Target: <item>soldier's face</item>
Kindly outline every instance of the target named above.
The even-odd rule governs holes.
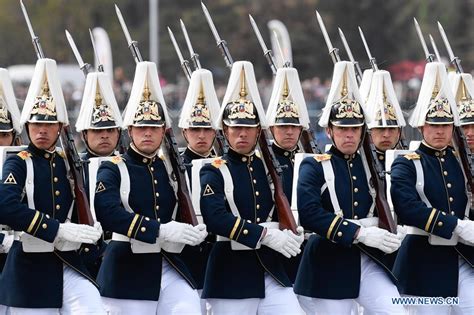
[[[183,134],[188,143],[188,146],[195,152],[201,155],[207,155],[211,149],[213,143],[216,135],[216,131],[211,128],[188,128],[183,130]]]
[[[130,137],[136,148],[141,152],[147,155],[154,154],[159,148],[163,139],[165,127],[139,127],[133,126],[128,129]]]
[[[380,151],[384,152],[395,147],[398,142],[400,133],[400,128],[372,128],[370,132],[372,140],[376,148]]]
[[[300,136],[302,130],[302,126],[284,125],[279,126],[275,126],[271,127],[271,129],[274,139],[278,145],[282,148],[286,150],[293,150],[296,146]]]
[[[56,142],[60,131],[61,125],[60,123],[32,123],[28,123],[28,128],[30,140],[38,149],[45,150],[50,150],[54,149],[54,146]]]
[[[360,140],[361,142],[362,127],[343,127],[333,126],[326,129],[327,134],[333,141],[337,149],[344,154],[355,154],[359,146]]]
[[[423,138],[428,145],[436,149],[443,149],[451,143],[453,132],[453,124],[426,124],[420,128]]]
[[[260,127],[234,127],[224,126],[224,130],[225,136],[228,142],[230,147],[235,151],[240,154],[249,154],[254,150],[258,136],[260,131]]]
[[[108,128],[106,129],[91,129],[87,130],[84,134],[84,138],[88,145],[90,150],[94,153],[99,156],[108,156],[112,154],[118,143],[119,137],[119,132],[118,128]]]
[[[473,153],[474,149],[474,124],[469,124],[467,125],[463,125],[462,128],[466,137],[469,148]]]
[[[14,134],[13,136],[13,132],[0,132],[0,146],[8,146],[12,145]]]

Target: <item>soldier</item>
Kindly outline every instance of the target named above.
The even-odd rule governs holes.
[[[88,199],[90,194],[89,183],[89,168],[88,162],[90,158],[97,157],[105,157],[113,155],[120,139],[120,130],[122,122],[121,114],[114,96],[109,76],[102,72],[92,72],[87,75],[82,102],[80,110],[75,127],[77,132],[81,133],[86,147],[86,152],[80,157],[84,162],[84,181]],[[80,250],[83,260],[94,279],[96,278],[101,262],[101,256],[105,248],[105,243],[102,239],[97,245],[84,245]]]
[[[452,83],[453,92],[459,115],[460,123],[467,141],[467,143],[471,152],[474,152],[474,102],[472,98],[474,94],[474,83],[471,74],[463,73],[461,74],[453,74],[451,80],[447,80]]]
[[[212,74],[209,70],[203,69],[198,69],[192,73],[190,84],[183,106],[180,117],[179,126],[187,143],[187,148],[182,154],[187,170],[187,178],[189,182],[189,191],[192,191],[193,184],[192,171],[192,161],[200,159],[209,158],[213,156],[213,146],[216,136],[215,122],[219,114],[219,107],[220,107],[214,87]],[[204,283],[204,279],[209,253],[215,240],[215,236],[209,235],[207,239],[198,246],[185,246],[181,254],[181,258],[185,261],[196,283],[199,294],[201,295]],[[207,311],[205,299],[201,299],[201,310],[204,315]]]
[[[307,314],[350,314],[355,299],[367,312],[381,314],[405,314],[402,306],[392,304],[391,298],[399,296],[391,270],[378,258],[385,253],[392,253],[398,249],[401,237],[377,227],[376,210],[370,184],[370,176],[361,156],[357,151],[362,141],[366,120],[356,82],[353,63],[343,61],[336,63],[330,93],[319,124],[326,129],[326,133],[333,143],[327,154],[318,154],[304,159],[300,166],[297,184],[297,204],[300,220],[304,228],[315,233],[309,239],[305,248],[295,284],[295,293],[299,295],[300,303]]]
[[[28,136],[31,142],[26,150],[10,158],[4,163],[0,191],[0,221],[15,230],[15,240],[9,252],[0,281],[0,303],[8,306],[10,314],[55,314],[59,312],[69,314],[89,313],[94,314],[105,314],[95,282],[89,275],[76,250],[83,243],[94,243],[101,237],[101,228],[98,224],[94,227],[72,223],[71,219],[77,216],[64,155],[55,146],[63,125],[68,125],[67,111],[57,74],[56,61],[49,59],[39,59],[36,65],[34,74],[20,119],[20,126],[25,125]],[[41,291],[31,289],[41,282]]]
[[[283,169],[282,181],[285,194],[290,202],[292,197],[292,192],[294,161],[294,156],[299,151],[298,144],[303,128],[309,129],[309,121],[308,114],[297,70],[294,68],[278,68],[276,76],[274,86],[267,111],[266,118],[274,139],[272,146],[273,151]],[[292,283],[294,283],[301,258],[301,254],[293,258],[283,260],[285,268]]]
[[[200,301],[190,272],[177,254],[171,252],[178,252],[186,245],[198,245],[207,235],[204,225],[193,226],[174,221],[177,205],[174,187],[174,182],[170,167],[164,157],[158,153],[164,138],[165,128],[170,128],[171,124],[158,80],[156,64],[149,62],[138,62],[131,94],[124,117],[123,128],[127,128],[132,143],[123,157],[115,157],[101,165],[98,171],[95,195],[95,207],[98,219],[103,223],[105,229],[113,232],[112,241],[108,244],[97,279],[105,306],[111,314],[200,314]]]
[[[432,305],[410,306],[410,314],[450,314],[451,310],[457,314],[474,314],[474,297],[473,292],[474,276],[472,255],[466,257],[460,250],[461,243],[472,245],[474,241],[474,223],[468,219],[470,203],[466,193],[465,177],[453,149],[450,145],[453,133],[453,127],[459,124],[455,103],[448,85],[445,67],[441,62],[427,63],[418,101],[410,120],[410,125],[420,130],[423,140],[417,150],[413,153],[398,157],[394,162],[391,169],[391,191],[394,207],[400,221],[408,227],[408,234],[399,251],[393,271],[399,280],[399,287],[401,294],[426,297],[459,297],[459,305]]]
[[[303,236],[297,236],[288,230],[279,231],[277,211],[274,211],[274,203],[264,164],[255,150],[261,129],[266,127],[265,118],[255,79],[252,63],[245,61],[234,62],[218,120],[218,128],[222,128],[229,145],[228,153],[206,165],[200,170],[201,192],[200,208],[209,231],[217,235],[217,241],[210,253],[202,297],[207,299],[211,305],[214,314],[255,314],[259,313],[294,314],[300,310],[297,300],[291,288],[291,283],[283,267],[282,259],[298,255]]]

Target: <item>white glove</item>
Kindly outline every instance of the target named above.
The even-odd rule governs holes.
[[[464,240],[468,243],[474,243],[474,221],[468,220],[462,220],[458,219],[458,223],[455,229],[454,228],[454,233],[458,234],[460,238]]]
[[[407,229],[406,227],[401,225],[397,225],[397,233],[396,235],[398,239],[402,242],[407,234]]]
[[[286,229],[286,230],[283,231],[285,232],[291,237],[299,243],[300,247],[304,240],[304,229],[302,226],[298,226],[296,230],[298,234],[294,234],[292,231]]]
[[[191,225],[174,221],[170,221],[170,222],[160,225],[159,238],[163,241],[178,243],[180,243],[193,246],[199,244],[202,236],[202,233],[197,229]]]
[[[69,223],[61,223],[58,230],[57,234],[56,239],[66,241],[78,243],[85,243],[92,244],[96,242],[101,236],[101,232],[95,227],[87,225],[82,224],[78,224],[67,222]]]
[[[103,234],[103,230],[101,226],[100,222],[95,222],[93,227],[100,233],[101,236]]]
[[[3,241],[0,245],[0,253],[8,253],[12,245],[14,240],[14,236],[9,234],[8,232],[0,232],[0,233],[5,235]]]
[[[386,253],[392,253],[400,247],[401,243],[397,235],[391,233],[383,229],[376,227],[360,227],[359,233],[356,238],[356,241],[363,243],[368,246],[372,247],[377,248]]]
[[[202,243],[205,239],[207,237],[208,233],[206,229],[206,225],[204,224],[199,224],[193,228],[200,234],[200,236],[198,244]]]
[[[377,217],[372,217],[368,218],[364,218],[357,220],[362,227],[367,227],[378,226],[379,218]]]
[[[282,254],[289,259],[291,256],[295,256],[301,252],[300,248],[300,244],[292,237],[287,232],[278,230],[278,229],[267,228],[267,231],[265,236],[261,242],[261,244],[265,245]]]

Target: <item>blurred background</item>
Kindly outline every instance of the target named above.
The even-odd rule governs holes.
[[[322,17],[334,46],[340,49],[341,59],[347,58],[338,33],[338,26],[343,30],[354,55],[363,70],[371,67],[358,32],[357,25],[363,29],[369,46],[381,69],[390,71],[402,109],[408,114],[416,101],[425,65],[425,57],[413,24],[413,17],[417,18],[431,51],[428,34],[432,34],[442,57],[448,67],[447,53],[436,26],[436,20],[443,24],[455,54],[461,58],[465,72],[470,72],[474,64],[473,44],[474,40],[473,24],[474,0],[443,1],[427,0],[388,0],[384,1],[370,0],[349,1],[337,0],[207,0],[206,4],[222,39],[226,40],[234,60],[248,60],[253,62],[264,106],[268,101],[272,87],[272,74],[249,22],[248,13],[252,14],[270,49],[270,33],[267,23],[275,19],[283,22],[289,33],[294,67],[298,69],[308,108],[314,127],[328,92],[333,65],[315,16],[316,8]],[[115,12],[114,3],[120,8],[133,39],[137,41],[143,58],[157,63],[163,90],[167,104],[176,126],[180,108],[186,94],[188,82],[181,70],[178,59],[168,35],[167,25],[173,30],[185,58],[189,55],[179,24],[180,18],[184,21],[195,50],[199,55],[202,66],[213,72],[218,96],[222,98],[229,74],[202,11],[199,0],[24,0],[35,32],[40,38],[45,55],[57,61],[72,124],[79,110],[84,80],[64,33],[65,28],[72,34],[85,62],[95,64],[88,28],[103,28],[109,40],[110,53],[103,56],[107,72],[113,74],[114,88],[117,100],[122,109],[126,104],[133,80],[135,65]],[[0,66],[9,69],[21,108],[32,76],[36,56],[18,0],[1,0],[0,5]],[[322,130],[316,129],[318,144],[323,145],[327,140]],[[417,133],[407,127],[408,138],[417,138]]]

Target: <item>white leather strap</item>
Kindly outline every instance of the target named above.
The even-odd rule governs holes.
[[[330,158],[329,160],[321,161],[322,168],[323,166],[323,172],[328,191],[329,191],[330,198],[334,209],[334,213],[339,216],[343,217],[343,213],[339,203],[338,200],[335,185],[335,177],[334,172]],[[321,190],[321,195],[323,192],[323,190]]]

